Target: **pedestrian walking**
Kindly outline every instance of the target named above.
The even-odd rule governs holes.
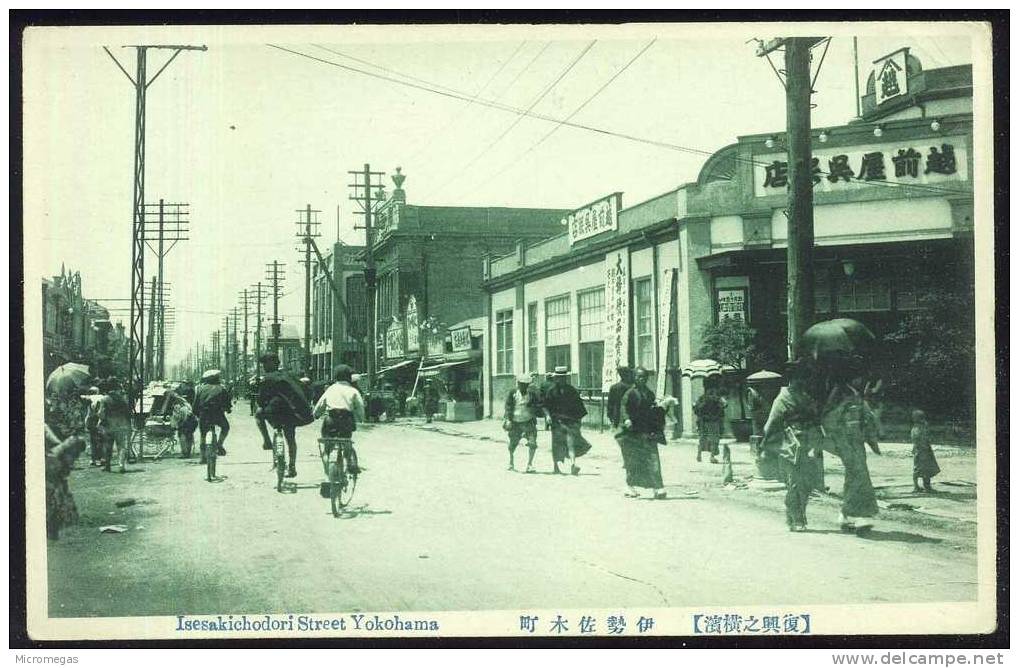
[[[433,381],[429,379],[425,381],[422,393],[422,408],[426,419],[426,423],[432,423],[434,414],[438,411],[438,391]]]
[[[528,459],[525,473],[535,473],[533,462],[537,446],[537,426],[536,418],[541,409],[541,400],[536,391],[531,388],[531,377],[526,374],[522,374],[517,377],[517,387],[507,395],[504,405],[503,428],[508,434],[509,442],[509,463],[508,470],[515,471],[514,454],[520,440],[525,439],[528,449]]]
[[[916,494],[922,491],[919,484],[921,479],[923,482],[923,491],[932,492],[931,478],[940,473],[940,468],[934,454],[931,442],[928,422],[925,412],[921,410],[915,410],[911,412],[912,427],[910,433],[910,438],[912,443],[913,465],[913,490]]]
[[[769,417],[765,425],[762,442],[766,445],[773,442],[770,436],[782,434],[778,454],[782,463],[784,477],[786,481],[786,520],[791,532],[801,532],[806,530],[806,509],[811,492],[816,484],[815,468],[812,462],[819,456],[822,448],[823,430],[821,423],[821,402],[818,398],[818,374],[803,359],[789,364],[787,372],[788,385],[782,388],[772,405]]]
[[[166,393],[166,406],[164,410],[164,415],[168,414],[180,447],[181,458],[190,458],[193,451],[195,433],[199,425],[191,405],[179,391],[171,390]]]
[[[232,401],[229,392],[221,383],[221,372],[217,369],[210,369],[203,373],[201,382],[197,388],[193,410],[198,419],[200,434],[200,449],[201,463],[206,463],[208,457],[224,456],[227,452],[223,446],[230,429],[226,414],[232,411]],[[214,438],[212,443],[207,445],[207,437],[214,427],[219,427],[218,439]]]
[[[876,498],[867,463],[866,445],[870,447],[874,454],[881,455],[877,439],[877,427],[875,418],[864,400],[864,378],[855,377],[847,383],[838,383],[832,389],[827,400],[822,421],[826,447],[842,460],[844,468],[844,486],[840,517],[841,530],[852,532],[865,532],[873,526],[873,519],[879,513]]]
[[[648,371],[641,367],[633,374],[633,386],[626,391],[621,400],[620,429],[616,437],[622,451],[626,471],[627,497],[637,498],[641,495],[637,488],[651,489],[656,500],[666,498],[661,472],[661,466],[658,448],[658,434],[662,433],[664,412],[656,403],[654,393],[647,387]]]
[[[616,371],[620,379],[610,387],[606,401],[606,414],[619,443],[623,462],[623,468],[627,467],[626,458],[628,453],[618,438],[620,427],[621,404],[623,397],[633,385],[633,370],[626,366],[619,366]]]
[[[694,405],[693,410],[697,417],[699,442],[696,461],[701,462],[703,452],[710,452],[710,463],[718,463],[719,445],[722,431],[724,412],[727,403],[725,398],[720,396],[717,381],[713,382],[706,378],[704,392]]]
[[[102,433],[99,426],[99,405],[103,396],[100,392],[98,386],[91,386],[85,398],[88,402],[85,417],[84,425],[89,438],[90,466],[95,467],[101,465],[105,449]]]
[[[104,470],[110,473],[114,446],[118,449],[119,466],[118,473],[125,473],[129,454],[132,432],[130,408],[121,385],[115,380],[109,380],[100,385],[100,391],[104,396],[100,399],[97,413],[103,440],[106,446]]]
[[[567,366],[557,366],[552,375],[553,383],[541,401],[552,431],[552,451],[555,473],[563,473],[560,467],[568,458],[572,475],[579,475],[580,469],[576,464],[576,458],[585,455],[590,449],[590,443],[585,440],[581,432],[581,420],[588,413],[579,394],[570,383],[570,375]]]

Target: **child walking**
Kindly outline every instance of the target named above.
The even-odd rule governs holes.
[[[923,479],[923,491],[932,492],[931,479],[940,472],[940,468],[935,457],[930,440],[929,429],[926,414],[921,410],[914,410],[911,415],[912,425],[910,436],[913,446],[912,450],[913,456],[913,472],[914,492],[918,493],[922,491],[918,482]]]

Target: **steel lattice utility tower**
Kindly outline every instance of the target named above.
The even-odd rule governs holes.
[[[271,332],[272,338],[271,352],[275,353],[279,355],[280,324],[278,314],[278,303],[281,295],[280,288],[280,284],[285,280],[285,275],[283,271],[286,264],[275,261],[266,264],[266,278],[269,282],[273,303],[272,328]]]
[[[365,163],[362,171],[349,171],[355,182],[347,185],[354,190],[349,199],[358,202],[362,211],[356,212],[364,216],[364,228],[366,237],[366,263],[364,276],[366,288],[367,334],[366,368],[370,388],[374,384],[376,367],[376,315],[375,311],[376,293],[376,273],[374,253],[374,236],[372,224],[375,207],[372,189],[378,188],[378,199],[384,200],[383,190],[381,180],[385,172],[372,172],[369,164]]]
[[[297,210],[297,213],[304,218],[295,222],[298,227],[297,236],[303,240],[303,251],[304,257],[301,261],[305,266],[305,301],[304,324],[304,370],[309,370],[311,366],[311,295],[312,239],[321,235],[318,229],[320,224],[316,216],[321,211],[312,209],[309,203],[305,209]]]
[[[137,401],[146,381],[142,348],[144,341],[143,307],[144,295],[144,237],[145,133],[146,90],[183,50],[207,50],[207,46],[179,45],[132,45],[123,47],[136,49],[136,73],[134,79],[106,46],[102,47],[134,87],[136,98],[133,186],[132,233],[131,306],[130,318],[128,398],[133,416],[137,411]],[[173,53],[150,80],[147,74],[147,52],[151,49],[173,49]]]
[[[157,204],[146,204],[146,214],[142,231],[143,240],[149,248],[157,257],[158,266],[157,273],[159,286],[164,285],[164,259],[177,242],[188,240],[189,227],[188,214],[189,203],[167,203],[161,198]],[[166,343],[165,310],[161,292],[153,305],[156,313],[154,321],[154,364],[147,369],[147,376],[150,374],[159,380],[165,380],[165,353]],[[148,242],[155,242],[155,246]]]

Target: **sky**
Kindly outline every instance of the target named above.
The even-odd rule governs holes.
[[[177,321],[167,349],[168,365],[180,360],[196,342],[205,342],[239,300],[240,291],[265,277],[265,264],[279,259],[287,268],[280,309],[285,322],[303,331],[303,272],[295,236],[299,208],[318,208],[322,240],[364,243],[348,196],[349,172],[367,164],[390,175],[401,166],[408,204],[577,208],[608,193],[621,190],[627,207],[695,179],[707,156],[743,135],[784,130],[785,111],[783,86],[749,40],[788,33],[789,26],[734,24],[722,28],[660,25],[615,27],[457,26],[439,30],[398,27],[261,27],[39,28],[25,34],[24,105],[26,277],[58,274],[62,265],[81,272],[85,297],[127,299],[130,295],[132,176],[135,101],[133,87],[102,48],[105,44],[134,76],[134,51],[125,44],[206,44],[208,51],[182,52],[147,90],[146,199],[190,202],[190,236],[166,255],[165,272]],[[816,78],[812,125],[843,125],[855,115],[852,35],[857,33],[861,89],[876,57],[907,46],[926,69],[973,62],[971,39],[964,33],[936,34],[924,26],[874,28],[841,24],[812,34],[834,35]],[[573,115],[571,122],[693,149],[682,151],[570,127],[469,101],[475,97],[559,120]],[[149,51],[150,78],[172,51]],[[146,277],[154,275],[155,255],[146,255]]]

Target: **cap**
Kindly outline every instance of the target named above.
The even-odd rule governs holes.
[[[552,375],[557,376],[564,376],[569,375],[569,370],[567,366],[556,366]]]
[[[212,369],[205,371],[202,375],[202,380],[206,379],[217,378],[221,375],[221,371],[217,369]]]
[[[517,383],[529,384],[533,381],[531,377],[530,374],[519,374],[516,379]]]

